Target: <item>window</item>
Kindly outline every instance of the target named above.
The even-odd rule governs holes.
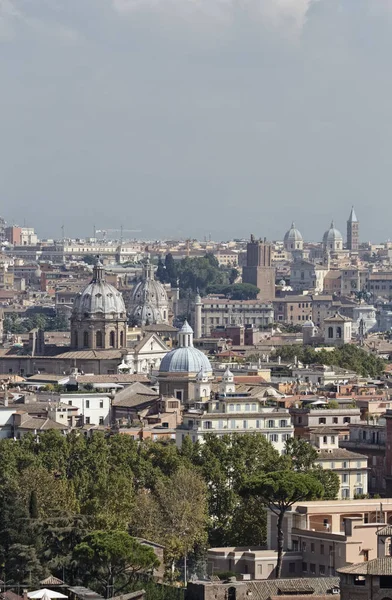
[[[103,408],[104,407],[104,403],[102,398],[100,401],[100,408]]]
[[[86,406],[86,408],[90,408],[90,400],[86,400],[85,408]]]
[[[99,425],[104,425],[104,417],[102,416],[100,417],[99,418]]]
[[[102,348],[103,344],[103,340],[102,333],[101,331],[97,331],[96,334],[96,347],[98,348]]]

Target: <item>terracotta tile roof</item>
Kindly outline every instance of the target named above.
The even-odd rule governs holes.
[[[315,577],[311,578],[299,578],[291,579],[269,580],[254,581],[246,582],[247,591],[252,593],[253,600],[267,600],[274,596],[282,597],[281,591],[284,591],[292,597],[297,598],[297,594],[305,593],[307,598],[318,596],[323,596],[331,592],[332,588],[340,588],[340,581],[339,577]]]
[[[370,575],[375,576],[392,575],[392,557],[388,556],[371,560],[367,562],[357,563],[343,567],[336,570],[340,573],[346,574],[361,575]]]
[[[148,376],[141,374],[109,374],[103,375],[79,375],[77,379],[79,383],[84,383],[82,384],[91,383],[126,383],[143,382],[148,383],[149,381]]]
[[[54,586],[58,585],[62,585],[65,583],[60,579],[59,579],[52,575],[50,575],[45,579],[39,582],[41,586],[47,586],[54,585]]]
[[[337,448],[330,450],[322,450],[318,451],[318,456],[316,460],[332,460],[336,459],[338,460],[343,459],[341,460],[348,459],[363,459],[368,458],[361,454],[352,452],[348,450],[341,448]]]
[[[31,417],[22,423],[18,428],[19,429],[37,430],[41,431],[54,429],[63,430],[68,429],[67,425],[59,423],[51,419],[47,418]]]

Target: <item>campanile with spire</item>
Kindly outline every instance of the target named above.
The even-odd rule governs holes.
[[[355,213],[354,207],[352,207],[351,212],[349,218],[347,222],[347,249],[356,253],[359,249],[359,222]]]

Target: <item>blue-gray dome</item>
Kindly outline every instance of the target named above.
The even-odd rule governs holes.
[[[339,243],[343,244],[343,237],[339,230],[336,229],[334,225],[334,224],[333,220],[329,229],[324,233],[323,240],[324,245],[330,244],[330,243],[334,244]]]
[[[205,373],[212,373],[212,368],[210,362],[206,355],[199,350],[193,347],[193,331],[186,319],[178,335],[179,347],[172,350],[162,359],[159,369],[161,373],[198,373],[202,371]]]
[[[181,347],[171,350],[162,360],[160,366],[160,372],[173,373],[198,373],[202,368],[204,373],[212,373],[212,368],[209,360],[205,354],[192,346]]]

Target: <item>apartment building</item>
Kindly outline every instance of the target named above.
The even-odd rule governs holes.
[[[224,396],[220,395],[199,407],[189,409],[184,411],[182,424],[177,428],[176,444],[180,447],[184,438],[188,435],[192,441],[203,443],[205,435],[213,433],[219,435],[238,433],[239,434],[254,432],[261,433],[282,454],[286,441],[294,436],[294,430],[288,409],[265,407],[264,402],[252,397],[251,393],[245,394],[228,393]]]
[[[310,442],[317,450],[318,455],[316,463],[324,469],[330,470],[334,472],[338,475],[340,482],[340,487],[338,495],[338,499],[352,499],[368,493],[368,460],[367,456],[339,447],[339,439],[334,430],[327,427],[320,427],[315,434],[312,432],[310,436]]]
[[[284,531],[284,551],[302,552],[302,562],[300,566],[296,563],[297,576],[308,577],[333,576],[339,568],[349,564],[368,561],[377,558],[377,533],[384,525],[392,522],[392,499],[388,498],[381,501],[377,499],[366,499],[346,501],[316,501],[295,504],[285,515],[283,527]],[[272,550],[277,550],[276,522],[277,516],[268,510],[267,517],[267,546]]]
[[[109,426],[111,422],[111,399],[109,394],[84,393],[80,394],[60,394],[60,403],[77,408],[78,410],[77,420],[79,420],[79,425],[102,425]]]
[[[294,407],[290,408],[290,413],[293,419],[295,433],[295,437],[310,439],[311,433],[317,433],[317,430],[324,427],[334,431],[339,440],[349,440],[349,428],[351,424],[360,424],[360,410],[357,408],[326,408],[323,404],[320,408],[300,408]]]
[[[312,316],[312,297],[308,295],[294,295],[290,296],[286,296],[273,302],[274,310],[274,316],[275,322],[282,322],[294,325],[301,325],[305,322],[311,320]]]
[[[210,336],[213,330],[220,326],[228,326],[251,325],[256,328],[261,327],[266,327],[274,322],[274,312],[272,304],[263,302],[260,300],[230,300],[218,297],[206,297],[201,299],[201,333],[202,337],[206,337]]]
[[[386,432],[385,421],[386,420],[363,422],[349,426],[349,439],[340,441],[340,446],[344,449],[355,451],[367,457],[368,463],[368,492],[371,494],[379,494],[384,495],[386,486],[385,479]]]

